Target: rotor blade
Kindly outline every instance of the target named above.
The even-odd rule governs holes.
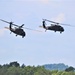
[[[58,23],[58,24],[60,23],[52,21],[45,19],[42,20],[54,23]]]
[[[29,28],[25,27],[25,29],[32,30],[33,31],[42,32],[42,31]]]
[[[53,23],[62,25],[67,26],[75,27],[75,26],[69,24],[65,24],[52,21],[45,19],[42,20],[47,21]]]
[[[0,19],[0,20],[9,24],[11,23],[11,22],[10,22]],[[14,25],[12,21],[12,24],[12,25],[19,27],[19,26],[15,24]]]
[[[2,21],[10,24],[10,22],[0,19]]]
[[[57,24],[68,25],[70,24],[64,24],[52,21],[46,19],[42,19],[49,22],[51,22]]]
[[[23,24],[19,27],[23,27],[25,25]]]
[[[15,24],[11,24],[15,26],[19,27],[21,27]]]
[[[67,26],[75,27],[75,26],[68,24],[66,24],[58,23],[62,25]]]
[[[24,24],[23,24],[20,26],[15,24],[11,24],[18,27],[23,28]]]

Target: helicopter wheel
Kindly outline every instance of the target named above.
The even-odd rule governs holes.
[[[46,29],[45,32],[47,31]]]
[[[12,33],[11,31],[10,34]]]
[[[16,34],[16,36],[17,36],[17,35]]]
[[[62,33],[61,31],[60,34]]]
[[[56,31],[55,30],[55,32],[56,32]]]

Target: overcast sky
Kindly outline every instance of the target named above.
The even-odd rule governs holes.
[[[26,31],[26,36],[25,38],[21,38],[21,36],[17,36],[17,38],[14,33],[10,34],[10,31],[3,28],[10,25],[1,21],[0,22],[0,64],[4,64],[9,63],[13,61],[16,61],[20,63],[20,64],[31,65],[41,65],[48,64],[59,63],[63,63],[70,66],[74,66],[75,68],[75,27],[65,26],[63,26],[65,30],[61,35],[60,32],[56,32],[50,31],[44,32],[45,30],[41,28],[38,27],[41,25],[42,25],[42,19],[46,19],[51,20],[57,22],[64,23],[68,24],[73,25],[75,26],[75,1],[73,0],[0,0],[0,19],[1,19],[5,20],[9,22],[12,21],[16,24],[20,25],[25,24],[24,28],[25,27],[31,28],[33,29],[42,30],[43,32],[37,32],[24,29],[25,33]],[[51,23],[45,22],[49,25]]]

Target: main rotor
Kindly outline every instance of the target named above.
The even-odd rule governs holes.
[[[2,21],[11,25],[18,26],[16,27],[23,28],[24,24],[20,25],[22,26],[17,25],[12,22],[10,22],[0,19]]]
[[[45,19],[43,19],[43,21],[47,21],[55,24],[56,25],[61,25],[70,26],[75,27],[75,26],[73,26],[69,24],[65,24],[53,21]]]

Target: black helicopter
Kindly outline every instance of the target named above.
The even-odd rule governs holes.
[[[19,26],[15,24],[12,23],[14,22],[8,22],[4,20],[0,19],[0,20],[9,24],[9,28],[7,27],[4,28],[11,30],[10,31],[16,34],[16,36],[19,35],[23,37],[21,38],[24,38],[26,34],[24,30],[22,29],[24,25],[23,23],[21,26]],[[11,27],[13,26],[17,26],[15,28]]]
[[[16,34],[16,37],[18,35],[22,36],[23,39],[26,35],[25,31],[23,30],[24,26],[23,28],[24,24],[20,25],[22,26],[19,26],[15,24],[12,23],[14,22],[10,22],[0,19],[2,21],[9,24],[9,27],[5,27],[5,28],[10,30],[12,32]],[[31,30],[39,32],[43,32],[38,30],[37,30],[25,27],[25,29]],[[17,26],[15,27],[13,29],[13,26]]]
[[[60,33],[64,32],[64,28],[58,24],[65,25],[71,26],[67,24],[63,24],[56,22],[45,19],[43,19],[42,24],[43,22],[43,26],[39,26],[42,27],[47,30],[44,31],[48,30],[52,30],[56,32],[57,31],[61,32]],[[55,23],[50,25],[52,26],[46,26],[46,21],[53,23]]]

